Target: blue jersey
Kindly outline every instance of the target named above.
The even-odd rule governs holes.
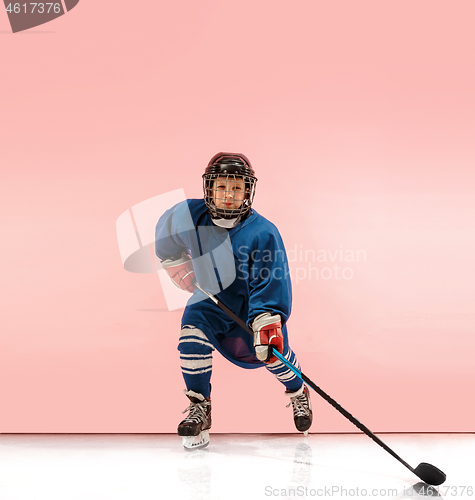
[[[285,351],[288,346],[286,323],[290,315],[292,298],[290,276],[284,244],[276,227],[253,209],[247,218],[229,230],[214,225],[203,200],[193,199],[181,202],[165,212],[156,225],[155,246],[156,255],[162,260],[188,252],[192,257],[198,284],[214,294],[249,326],[260,313],[280,314]],[[252,337],[218,308],[219,307],[197,289],[188,302],[183,315],[182,326],[190,325],[202,330],[216,349],[233,363],[246,368],[252,368],[264,365],[255,356]],[[205,260],[213,263],[211,267],[196,265]]]

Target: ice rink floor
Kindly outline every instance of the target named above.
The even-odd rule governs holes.
[[[411,472],[364,434],[313,434],[306,437],[296,434],[211,434],[210,446],[202,450],[184,451],[179,436],[166,434],[154,435],[108,435],[4,434],[0,436],[0,500],[96,500],[220,499],[363,498],[368,497],[399,498],[421,498],[427,490]],[[430,497],[475,499],[475,434],[378,434],[381,439],[414,468],[421,462],[431,463],[446,473],[447,481],[438,488],[427,491]]]

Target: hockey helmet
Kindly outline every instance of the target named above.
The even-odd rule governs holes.
[[[255,191],[255,187],[257,180],[255,173],[248,159],[245,155],[238,153],[232,153],[222,152],[216,154],[209,162],[202,177],[203,181],[204,199],[210,215],[214,218],[232,219],[237,217],[241,217],[250,211]],[[235,189],[239,181],[244,182],[244,198],[240,206],[236,208],[234,203],[234,208],[217,208],[215,201],[219,195],[222,199],[226,198],[229,191]],[[225,190],[218,193],[216,189],[216,181],[218,178],[225,181]]]

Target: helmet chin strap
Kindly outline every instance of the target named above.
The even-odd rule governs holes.
[[[231,219],[211,218],[211,219],[214,224],[220,227],[228,229],[235,227],[240,221],[240,217],[238,217]]]

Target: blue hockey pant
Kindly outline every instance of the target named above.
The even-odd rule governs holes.
[[[216,350],[203,332],[197,328],[190,326],[185,326],[181,331],[178,349],[180,353],[181,368],[187,390],[191,390],[201,394],[205,397],[210,397],[210,382],[212,371],[212,351]],[[264,365],[268,371],[275,375],[278,381],[282,383],[289,392],[296,392],[302,385],[302,380],[279,359],[273,363]],[[283,354],[286,359],[300,370],[300,366],[294,353],[286,343]]]

